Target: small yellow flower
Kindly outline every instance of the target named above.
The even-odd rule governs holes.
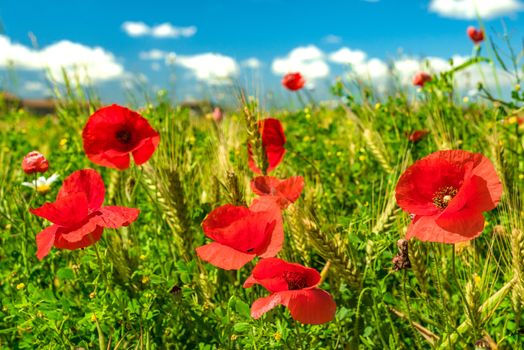
[[[143,285],[144,284],[147,284],[150,280],[149,276],[143,276],[141,281]]]
[[[308,136],[305,136],[303,139],[304,142],[308,142],[312,139]]]
[[[473,276],[473,280],[476,286],[479,287],[480,287],[481,283],[481,278],[478,274],[474,273]]]
[[[520,180],[524,179],[524,174],[519,174],[519,178]]]
[[[36,190],[39,194],[45,194],[50,191],[51,187],[48,183],[44,184],[37,185]]]
[[[89,294],[89,298],[91,299],[95,298],[96,294],[96,292],[92,292]]]
[[[515,87],[515,91],[520,91],[521,88],[520,84],[516,84]]]
[[[62,147],[63,147],[67,144],[68,140],[67,138],[63,138],[59,141],[59,145]]]
[[[95,314],[93,313],[91,317],[91,321],[94,322],[98,321],[97,320],[97,318]]]
[[[374,107],[376,109],[374,110],[379,110],[381,108],[381,104],[377,102]]]
[[[513,116],[507,119],[508,124],[513,124],[517,123],[518,119],[516,116]]]
[[[359,156],[359,160],[362,161],[366,160],[366,157],[364,155],[360,155],[362,156]]]
[[[305,115],[305,119],[308,120],[311,118],[311,114],[310,113],[306,113]]]
[[[280,341],[282,337],[281,333],[277,331],[277,332],[274,333],[274,338],[276,341]]]
[[[139,256],[140,261],[141,260],[145,260],[146,258],[147,257],[143,254]]]
[[[468,103],[469,101],[469,97],[468,96],[464,96],[463,99],[463,103]]]
[[[338,151],[336,154],[337,157],[341,157],[342,156],[342,152]]]
[[[230,341],[235,341],[238,337],[238,335],[234,334],[232,334],[230,338],[232,340]]]
[[[20,290],[25,288],[25,284],[24,283],[20,283],[15,287],[19,290]]]

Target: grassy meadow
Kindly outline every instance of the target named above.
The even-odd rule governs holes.
[[[221,123],[178,106],[163,94],[150,98],[145,106],[128,106],[140,112],[161,135],[160,145],[148,163],[122,171],[101,167],[89,161],[82,148],[82,129],[88,118],[102,104],[91,91],[70,88],[60,95],[57,113],[43,117],[3,105],[0,117],[0,347],[8,349],[446,349],[521,349],[524,342],[524,207],[524,143],[521,106],[524,95],[517,84],[507,99],[495,98],[480,87],[478,99],[469,100],[451,84],[457,72],[480,61],[476,58],[438,76],[414,94],[402,88],[380,96],[365,84],[334,83],[332,91],[339,104],[333,107],[311,102],[298,109],[268,110],[253,97],[227,110]],[[246,108],[256,118],[272,117],[281,120],[287,140],[284,160],[271,175],[281,178],[298,175],[304,177],[305,187],[299,199],[283,212],[285,243],[277,257],[322,271],[322,288],[332,295],[337,304],[336,319],[323,325],[305,325],[293,320],[286,308],[278,306],[256,321],[250,314],[251,303],[268,292],[261,287],[241,288],[255,264],[254,260],[238,271],[221,270],[199,259],[194,249],[209,241],[202,232],[201,222],[212,209],[224,204],[249,205],[255,196],[248,185],[255,174],[248,168]],[[395,271],[392,260],[399,251],[397,241],[404,237],[411,218],[395,202],[395,187],[401,174],[417,160],[437,150],[462,149],[486,155],[494,165],[503,185],[503,197],[497,208],[485,214],[485,228],[479,238],[464,243],[446,244],[409,240],[410,268]],[[41,262],[36,257],[35,235],[47,224],[27,210],[55,199],[62,180],[75,170],[93,168],[102,174],[106,188],[105,204],[141,208],[137,222],[119,229],[106,229],[99,243],[80,250],[53,249]],[[44,154],[51,165],[46,177],[58,172],[60,178],[45,195],[20,184],[34,178],[24,173],[20,165],[25,154],[35,149]],[[420,142],[411,142],[408,136],[417,129],[430,131]]]

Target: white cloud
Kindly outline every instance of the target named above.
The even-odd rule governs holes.
[[[477,15],[485,19],[489,19],[501,16],[513,14],[524,9],[523,4],[518,0],[432,0],[429,6],[430,11],[434,12],[444,17],[447,17],[459,19],[476,19]]]
[[[340,64],[349,64],[354,65],[362,63],[367,57],[366,53],[360,50],[354,50],[344,47],[337,51],[330,54],[329,57],[330,61]]]
[[[252,58],[247,59],[242,62],[242,66],[247,67],[253,69],[258,69],[261,67],[262,63],[261,61],[254,57],[250,57]]]
[[[160,71],[161,67],[161,65],[157,62],[153,62],[151,65],[151,69],[154,71]]]
[[[287,57],[279,58],[274,59],[272,63],[272,71],[278,75],[283,75],[292,72],[299,72],[307,78],[311,80],[328,77],[330,70],[325,60],[325,56],[323,52],[315,46],[310,45],[305,47],[299,47],[292,50]]]
[[[339,36],[331,34],[330,34],[326,36],[321,40],[325,43],[330,44],[339,44],[342,42],[342,38]]]
[[[150,28],[145,23],[141,22],[131,22],[129,21],[122,24],[122,28],[129,36],[134,37],[144,36],[149,34],[150,32]]]
[[[198,29],[194,26],[184,27],[179,27],[175,26],[170,23],[166,22],[155,26],[149,26],[143,22],[137,22],[127,21],[122,24],[122,28],[129,36],[133,37],[137,37],[150,36],[156,38],[173,38],[186,37],[186,38],[194,36]]]
[[[197,80],[203,81],[214,85],[227,83],[238,74],[239,70],[237,62],[231,57],[215,53],[204,53],[190,56],[185,56],[177,55],[174,60],[174,64],[181,66],[191,71],[194,76]]]
[[[143,51],[139,53],[139,58],[142,60],[161,60],[165,59],[168,54],[168,52],[157,49],[153,49],[149,51]]]
[[[124,69],[122,65],[117,62],[113,54],[99,47],[91,47],[65,40],[63,40],[38,50],[11,41],[8,37],[0,35],[0,69],[12,65],[16,68],[27,70],[47,70],[53,79],[62,81],[62,67],[68,74],[78,78],[82,82],[91,81],[95,82],[109,80],[121,77],[124,73]]]
[[[381,60],[376,58],[373,58],[367,61],[357,64],[352,67],[352,71],[359,77],[363,79],[370,80],[374,82],[382,82],[388,78],[389,70],[387,64]]]

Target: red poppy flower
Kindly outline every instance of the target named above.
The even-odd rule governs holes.
[[[281,122],[279,120],[272,118],[267,118],[258,122],[258,125],[262,140],[262,144],[268,161],[268,167],[267,172],[270,172],[275,169],[282,160],[286,151],[284,147],[286,140]],[[249,157],[248,164],[252,171],[258,174],[262,174],[262,171],[257,166],[253,158],[253,155],[250,144],[248,144],[248,155]]]
[[[413,220],[408,229],[406,238],[416,237],[420,240],[445,243],[454,243],[471,240],[480,235],[484,226],[484,219],[483,212],[494,209],[499,202],[502,192],[502,185],[491,162],[482,155],[461,150],[437,151],[436,152],[416,162],[405,171],[400,178],[396,188],[396,199],[399,206],[404,210],[412,215]]]
[[[472,26],[469,26],[467,29],[467,34],[472,41],[476,44],[478,44],[484,40],[484,32],[482,29],[478,29]]]
[[[432,79],[431,75],[425,72],[418,72],[413,78],[412,82],[414,86],[416,86],[423,87],[426,83],[431,81]]]
[[[84,150],[88,158],[93,162],[103,166],[120,169],[120,170],[128,168],[130,164],[130,152],[133,156],[134,160],[137,165],[147,162],[154,152],[159,144],[160,138],[159,134],[150,126],[147,120],[137,113],[126,108],[115,104],[110,106],[99,109],[90,117],[82,132]]]
[[[429,134],[429,131],[427,130],[414,130],[408,137],[409,141],[413,143],[417,143],[422,140],[425,136]]]
[[[105,188],[102,178],[95,170],[89,169],[76,171],[65,179],[54,203],[45,203],[42,207],[35,209],[30,209],[31,213],[51,221],[54,224],[46,228],[36,236],[38,260],[44,258],[53,246],[60,249],[68,249],[72,250],[86,247],[95,243],[100,239],[104,228],[118,228],[122,226],[126,226],[135,221],[139,213],[138,209],[115,206],[102,206],[105,194]]]
[[[282,85],[288,89],[292,91],[296,91],[301,89],[303,88],[305,84],[305,80],[303,76],[298,72],[294,73],[289,73],[284,76],[282,80]]]
[[[300,176],[294,176],[283,180],[270,176],[260,176],[254,178],[251,182],[251,187],[254,193],[260,196],[272,197],[279,205],[281,209],[287,208],[290,204],[295,202],[299,198],[304,186],[304,179]]]
[[[298,264],[290,263],[277,258],[268,258],[260,260],[253,270],[252,275],[244,282],[244,288],[248,288],[255,284],[259,284],[268,290],[271,294],[267,297],[257,299],[253,304],[251,308],[251,314],[253,318],[257,319],[277,305],[285,305],[289,310],[293,319],[305,324],[322,324],[331,321],[335,317],[336,305],[330,294],[318,287],[321,278],[319,273],[315,270]]]
[[[217,267],[228,270],[237,270],[257,256],[264,257],[271,257],[276,255],[282,247],[284,236],[280,209],[274,201],[257,201],[249,208],[227,204],[213,210],[202,222],[203,231],[207,237],[211,238],[214,242],[196,248],[197,255],[202,259]]]
[[[27,174],[40,173],[44,173],[48,170],[49,166],[48,160],[40,153],[36,151],[32,151],[27,154],[23,159],[22,163],[22,167],[23,171]]]

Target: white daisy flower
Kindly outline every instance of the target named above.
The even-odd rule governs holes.
[[[22,182],[22,186],[30,187],[36,191],[40,194],[44,194],[50,191],[51,187],[51,185],[59,179],[59,174],[55,173],[48,178],[47,179],[43,176],[37,178],[35,181],[31,182]]]

